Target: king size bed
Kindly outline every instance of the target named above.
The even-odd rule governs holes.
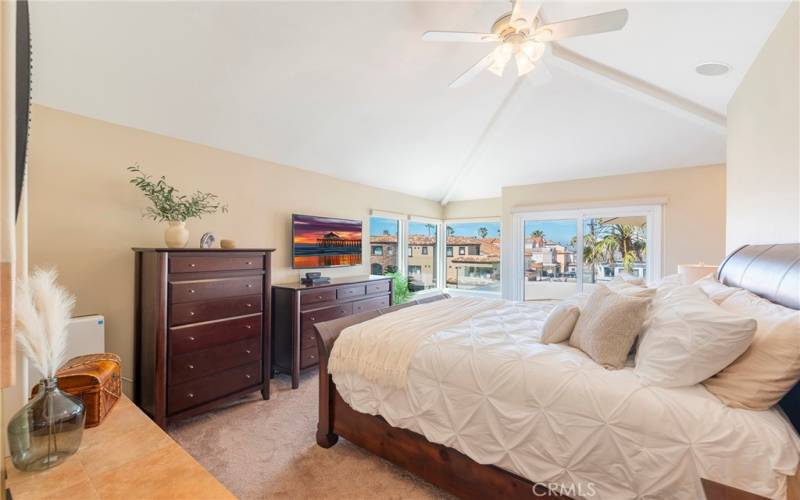
[[[441,296],[318,324],[320,359],[318,445],[328,448],[342,437],[390,461],[441,488],[463,498],[534,498],[538,497],[618,499],[627,498],[792,498],[800,453],[798,388],[791,389],[778,406],[761,412],[728,407],[701,385],[672,388],[643,385],[630,366],[608,371],[580,351],[565,344],[541,344],[542,324],[552,306]],[[718,280],[728,286],[743,288],[784,307],[800,310],[800,245],[750,245],[733,252],[719,269]],[[362,349],[373,353],[371,359],[330,355],[339,340],[338,354]],[[384,358],[378,367],[374,357],[383,350]],[[386,356],[386,342],[391,342],[391,356]],[[417,334],[417,342],[403,341]],[[353,360],[361,366],[344,366]]]

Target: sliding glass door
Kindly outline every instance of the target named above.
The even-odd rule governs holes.
[[[538,300],[561,299],[573,294],[577,291],[576,256],[578,225],[575,219],[530,219],[524,221],[524,275],[523,300]]]
[[[660,248],[661,224],[661,205],[653,205],[519,213],[514,216],[515,239],[514,250],[514,263],[519,282],[511,290],[511,298],[522,300],[558,300],[580,291],[591,291],[599,284],[623,275],[640,278],[650,283],[660,278],[661,270]]]

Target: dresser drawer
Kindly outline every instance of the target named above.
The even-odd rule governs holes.
[[[184,282],[170,282],[170,297],[171,303],[182,303],[203,300],[257,294],[262,293],[262,275],[254,275],[249,277],[203,280]]]
[[[249,295],[247,296],[188,303],[175,304],[172,308],[172,314],[170,320],[170,326],[207,321],[261,312],[263,299],[261,295]]]
[[[304,330],[301,334],[301,344],[300,349],[303,350],[313,347],[317,347],[317,339],[318,333],[312,328],[309,330]]]
[[[169,384],[173,385],[202,377],[238,366],[257,361],[261,359],[261,341],[259,337],[251,338],[202,350],[174,356],[170,359],[170,371]]]
[[[389,280],[383,280],[372,283],[368,283],[366,286],[366,290],[368,295],[373,294],[384,292],[388,292],[390,288]]]
[[[259,254],[251,255],[224,256],[175,256],[169,258],[171,273],[181,273],[204,272],[216,271],[259,270],[264,268],[264,256]]]
[[[197,351],[254,337],[261,337],[262,314],[258,314],[246,317],[195,325],[169,328],[169,341],[170,355],[175,356],[189,352]]]
[[[300,368],[304,369],[318,364],[319,362],[318,350],[316,346],[303,349],[300,354]]]
[[[168,413],[172,414],[213,400],[261,382],[261,362],[255,362],[212,375],[169,387],[168,392]]]
[[[331,320],[352,314],[352,304],[349,303],[340,305],[321,309],[313,311],[301,313],[302,330],[310,329],[314,323]]]
[[[300,294],[300,301],[302,305],[307,305],[312,304],[332,301],[336,300],[336,290],[331,288],[329,289],[314,290],[302,291]]]
[[[350,286],[338,288],[336,291],[337,299],[346,299],[365,295],[365,285],[359,285],[357,286]]]
[[[356,314],[380,309],[389,306],[389,295],[357,301],[352,304],[353,308],[353,314]]]

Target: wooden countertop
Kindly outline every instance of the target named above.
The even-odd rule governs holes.
[[[15,469],[8,456],[5,463],[8,474],[7,486],[11,491],[14,500],[27,500],[48,498],[71,499],[201,499],[217,500],[235,498],[230,492],[127,398],[123,397],[99,426],[84,431],[81,447],[77,453],[55,468],[40,472],[23,473]]]
[[[290,282],[273,284],[272,287],[276,288],[294,290],[317,289],[351,284],[387,280],[391,280],[391,276],[369,275],[363,275],[359,276],[352,276],[331,278],[329,283],[314,285],[306,285],[300,282]]]

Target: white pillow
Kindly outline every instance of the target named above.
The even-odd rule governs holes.
[[[712,273],[697,281],[693,284],[698,287],[713,301],[718,304],[720,304],[732,295],[743,289],[736,287],[731,287],[718,282],[713,273]]]
[[[757,326],[755,320],[726,311],[712,301],[697,287],[689,285],[674,288],[666,298],[653,303],[648,328],[641,337],[636,356],[635,372],[644,384],[665,387],[678,387],[695,385],[718,373],[746,351],[752,340]]]
[[[572,333],[581,311],[580,307],[574,303],[564,301],[551,310],[544,323],[542,329],[541,343],[546,344],[559,343],[567,341]]]

